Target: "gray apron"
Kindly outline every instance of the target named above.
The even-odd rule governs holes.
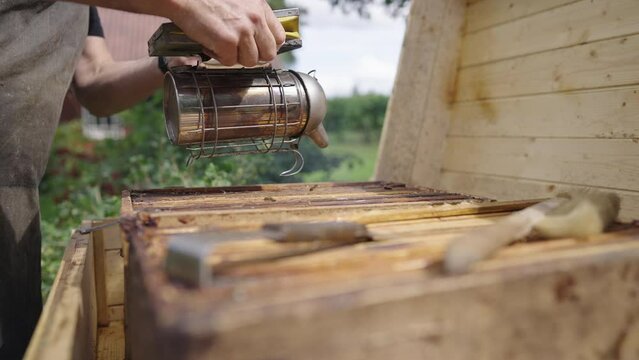
[[[88,7],[64,2],[52,2],[45,0],[0,0],[0,319],[2,339],[0,350],[0,359],[21,358],[37,322],[42,306],[40,287],[41,276],[40,261],[41,241],[38,188],[46,167],[48,155],[61,110],[63,99],[71,81],[76,60],[82,48],[88,27]]]

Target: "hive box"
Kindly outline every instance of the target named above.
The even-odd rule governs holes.
[[[479,264],[469,275],[445,276],[439,264],[444,247],[454,236],[489,224],[532,202],[498,202],[396,184],[378,182],[353,184],[310,184],[130,192],[125,198],[128,263],[125,270],[127,342],[133,359],[396,359],[597,358],[603,355],[631,360],[639,349],[639,227],[619,226],[615,232],[588,239],[565,239],[517,244],[499,253],[497,257]],[[220,233],[230,229],[255,229],[266,222],[328,220],[339,220],[366,222],[374,241],[285,259],[237,267],[218,274],[212,287],[194,288],[168,279],[164,267],[167,241],[177,234]],[[259,240],[220,245],[209,262],[236,256],[265,254],[286,246]]]

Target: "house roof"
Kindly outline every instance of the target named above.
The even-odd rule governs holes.
[[[147,43],[150,37],[162,23],[170,21],[167,19],[155,16],[129,13],[122,11],[103,8],[99,8],[98,10],[105,34],[105,38],[107,45],[115,60],[122,61],[143,58],[148,56],[148,48]]]

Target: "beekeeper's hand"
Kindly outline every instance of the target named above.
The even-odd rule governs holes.
[[[282,26],[265,0],[174,0],[178,9],[170,18],[191,38],[204,46],[208,55],[216,59],[224,65],[231,65],[240,64],[248,67],[257,65],[258,61],[270,61],[274,59],[280,46],[285,42],[285,32]]]
[[[246,66],[254,66],[260,61],[270,61],[274,59],[279,48],[285,42],[285,32],[282,26],[265,0],[138,0],[134,1],[114,0],[68,0],[75,2],[112,8],[133,12],[162,16],[170,19],[174,22],[192,39],[205,47],[207,55],[217,59],[221,63],[228,66],[238,64]]]

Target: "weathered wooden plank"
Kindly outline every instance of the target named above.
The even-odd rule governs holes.
[[[174,204],[183,205],[187,204],[196,207],[201,203],[216,204],[237,204],[251,202],[264,202],[264,199],[274,199],[282,201],[290,201],[348,199],[396,197],[419,194],[432,195],[441,194],[441,192],[428,189],[421,189],[412,187],[410,188],[393,189],[383,190],[384,189],[367,191],[363,189],[359,191],[349,189],[329,193],[305,192],[301,191],[281,192],[262,192],[254,194],[238,194],[234,193],[209,195],[204,193],[189,195],[170,195],[153,197],[142,201],[137,200],[133,202],[136,210],[143,210],[146,208],[163,208]]]
[[[97,312],[97,321],[99,326],[106,326],[109,324],[108,313],[108,306],[107,302],[108,292],[106,280],[106,271],[104,231],[98,230],[92,234],[91,240],[93,244],[93,253],[89,255],[93,257],[95,268],[94,276],[95,281]],[[92,224],[96,224],[96,222],[92,222]]]
[[[120,214],[123,216],[132,214],[134,210],[133,205],[131,199],[131,193],[129,190],[125,190],[122,194],[122,198],[121,209]]]
[[[45,351],[43,344],[50,340],[51,335],[48,331],[49,324],[52,320],[53,314],[52,308],[54,302],[49,299],[59,298],[58,293],[61,287],[60,284],[62,278],[64,262],[62,263],[57,273],[52,287],[44,307],[36,328],[33,334],[28,348],[23,359],[30,360],[44,359],[42,355]]]
[[[80,283],[80,292],[81,300],[80,321],[76,327],[76,341],[74,345],[74,359],[85,359],[89,355],[94,355],[97,344],[97,330],[98,322],[96,280],[94,276],[97,265],[91,255],[95,252],[94,244],[89,240],[86,252],[83,259],[82,252],[77,251],[73,258],[74,265],[78,266],[83,260],[84,266]],[[80,239],[77,246],[81,246]],[[72,236],[71,244],[73,241],[74,233]],[[60,304],[55,304],[59,306],[65,306]],[[51,311],[61,311],[58,309]],[[83,335],[78,333],[83,331]]]
[[[639,36],[635,35],[627,37],[607,40],[535,54],[528,56],[461,69],[458,76],[457,101],[477,100],[525,95],[609,87],[625,85],[633,85],[639,83],[639,64],[636,60],[639,56]]]
[[[377,261],[363,262],[357,266],[330,266],[329,262],[333,257],[337,263],[353,261],[349,254],[357,252],[348,248],[331,252],[318,253],[299,258],[288,259],[272,265],[275,275],[278,269],[288,268],[295,271],[278,273],[283,276],[261,276],[258,281],[246,281],[235,288],[246,297],[241,304],[234,304],[223,310],[226,314],[218,325],[225,327],[225,321],[238,322],[250,320],[242,315],[243,309],[255,309],[262,305],[284,304],[298,300],[302,302],[314,297],[330,296],[339,293],[349,294],[356,289],[368,289],[364,291],[374,291],[372,284],[382,285],[394,278],[401,279],[401,273],[416,270],[427,270],[424,274],[428,281],[435,281],[443,279],[438,269],[432,262],[440,256],[446,245],[457,234],[453,233],[434,234],[432,240],[410,243],[414,248],[403,253],[396,249],[397,244],[388,244],[387,249],[397,254],[396,258],[384,254],[380,251],[373,251],[368,255]],[[489,270],[520,267],[543,263],[558,265],[561,261],[555,260],[569,258],[590,261],[584,254],[599,256],[609,248],[619,252],[623,247],[636,251],[639,245],[636,241],[637,232],[635,228],[627,232],[615,233],[589,238],[587,242],[582,239],[567,239],[544,242],[525,243],[514,245],[501,251],[494,257],[483,262],[473,271],[478,272]],[[411,263],[410,256],[425,260],[413,268],[388,268],[388,263]],[[237,271],[249,276],[267,275],[267,269],[263,265],[260,273],[259,265],[248,269]],[[229,309],[238,310],[237,318],[227,313]],[[357,281],[341,282],[345,279],[352,279]],[[372,275],[378,274],[367,279],[365,274]],[[263,314],[259,317],[269,317],[270,314]],[[510,272],[501,276],[515,275]],[[378,277],[383,272],[388,276]],[[415,251],[425,252],[417,255]],[[456,288],[447,286],[446,290]],[[458,278],[452,278],[454,284]],[[427,234],[423,239],[430,238]],[[228,305],[221,301],[222,306]]]
[[[207,201],[197,201],[193,203],[179,200],[157,204],[149,209],[154,212],[172,212],[188,210],[191,211],[197,210],[206,211],[224,210],[228,211],[246,209],[261,209],[270,210],[274,208],[284,208],[288,209],[303,208],[314,208],[359,205],[369,205],[373,206],[377,205],[392,204],[397,205],[402,204],[435,202],[468,200],[470,196],[458,194],[415,193],[413,194],[407,194],[380,196],[375,197],[369,196],[331,197],[314,198],[310,196],[307,200],[302,196],[293,198],[271,197],[269,196],[261,198],[237,202],[233,201],[214,201],[212,198]]]
[[[329,193],[335,191],[360,191],[383,190],[389,186],[392,188],[396,184],[383,181],[367,181],[365,182],[330,182],[308,183],[278,184],[269,184],[247,185],[230,186],[199,188],[176,188],[133,190],[125,192],[128,195],[135,201],[143,200],[147,198],[162,197],[168,196],[179,197],[193,195],[201,195],[254,194],[258,194],[266,192],[280,192],[284,193],[297,192],[310,192]]]
[[[593,1],[579,1],[512,22],[497,26],[467,35],[464,39],[461,54],[461,66],[468,66],[565,47],[616,37],[639,33],[639,3],[635,0],[595,0]],[[566,1],[501,1],[500,6],[505,7],[511,4],[525,4],[529,7],[543,6],[543,3],[558,3]]]
[[[428,93],[424,94],[426,107],[421,115],[423,119],[419,132],[418,144],[415,153],[407,153],[403,155],[413,160],[410,183],[425,186],[435,185],[439,178],[445,146],[445,138],[448,131],[451,114],[451,106],[454,96],[457,72],[457,68],[465,8],[460,1],[453,1],[449,4],[443,26],[449,30],[442,32],[433,70],[433,75]],[[422,91],[418,91],[411,96],[424,93]]]
[[[122,248],[122,245],[120,237],[120,229],[116,219],[105,219],[100,223],[112,223],[113,225],[103,229],[103,235],[105,250],[118,250]]]
[[[430,195],[435,195],[439,192],[431,191],[424,191],[414,188],[404,190],[370,191],[355,192],[348,191],[336,192],[328,194],[319,194],[311,192],[306,193],[300,192],[285,193],[275,192],[266,192],[258,194],[239,194],[217,195],[198,194],[185,196],[170,196],[156,197],[142,201],[136,201],[134,206],[136,210],[143,210],[149,208],[167,208],[173,206],[183,206],[188,205],[195,208],[200,204],[214,205],[233,204],[254,203],[258,204],[273,200],[280,201],[299,202],[311,200],[316,201],[336,200],[349,198],[358,199],[394,197],[399,197],[419,194]]]
[[[601,138],[639,138],[639,122],[636,117],[639,112],[639,87],[631,86],[626,88],[564,93],[458,103],[454,105],[449,135],[480,137],[484,136],[495,137],[542,137],[551,138],[555,137],[572,138],[580,137]]]
[[[125,358],[124,348],[125,344],[124,330],[124,326],[122,322],[114,322],[105,327],[99,328],[98,339],[97,360],[124,360]]]
[[[126,217],[133,216],[135,212],[132,201],[131,196],[131,191],[125,189],[122,193],[121,202],[120,217]],[[129,245],[126,237],[124,233],[122,232],[120,237],[122,246],[122,252],[124,259],[124,264],[126,267],[129,257],[128,253],[129,249]]]
[[[309,310],[301,303],[280,303],[282,318],[272,322],[255,321],[229,331],[216,339],[217,348],[207,355],[226,354],[247,344],[253,344],[244,359],[265,352],[277,357],[321,359],[326,358],[353,359],[387,359],[391,358],[412,359],[434,358],[447,359],[508,359],[515,355],[519,359],[566,358],[586,357],[590,354],[636,351],[636,345],[625,341],[624,333],[633,328],[638,309],[631,294],[636,291],[636,285],[628,278],[622,280],[620,274],[627,268],[634,273],[637,268],[636,263],[621,260],[610,267],[584,266],[575,267],[565,264],[545,264],[556,272],[547,272],[536,266],[536,275],[502,282],[496,281],[497,275],[478,276],[464,279],[464,287],[453,289],[438,281],[422,277],[423,288],[403,286],[401,280],[392,287],[380,288],[362,294],[354,291],[343,297],[334,296],[341,306],[332,308],[327,302],[316,301],[315,306],[325,306],[327,312]],[[607,302],[601,293],[615,293],[614,305]],[[603,314],[583,309],[607,308]],[[360,301],[368,305],[354,308],[348,306]],[[270,350],[268,344],[278,343],[277,349]],[[427,295],[425,288],[439,289]],[[515,326],[504,326],[512,323],[512,319],[517,319]],[[568,275],[561,270],[572,269]],[[244,315],[256,315],[257,310]],[[325,335],[318,338],[317,331]],[[458,346],[463,339],[465,346]]]
[[[106,295],[106,305],[109,307],[115,305],[120,305],[124,304],[124,271],[123,269],[124,263],[119,249],[115,250],[109,250],[105,252],[105,271]]]
[[[581,0],[538,0],[534,1],[520,0],[485,0],[469,4],[466,17],[466,32],[469,33],[508,22],[515,21],[525,17],[549,10],[568,4],[576,2]]]
[[[148,209],[152,211],[174,211],[184,208],[208,210],[217,209],[246,208],[261,207],[323,206],[342,203],[347,204],[365,203],[400,202],[423,199],[428,200],[435,200],[442,196],[455,196],[451,194],[447,194],[431,189],[425,188],[409,187],[403,184],[371,182],[372,183],[362,183],[358,186],[327,186],[318,184],[314,186],[301,186],[297,185],[286,188],[281,187],[274,191],[224,192],[204,189],[200,191],[170,190],[139,191],[131,193],[131,198],[134,210],[141,211]],[[260,184],[249,188],[261,188]]]
[[[364,278],[417,270],[428,270],[433,278],[437,277],[437,268],[447,247],[454,238],[466,232],[471,232],[483,225],[458,229],[444,229],[444,231],[430,231],[417,232],[399,239],[360,244],[354,247],[347,247],[281,260],[277,262],[252,264],[234,268],[227,268],[218,272],[220,287],[232,281],[235,288],[239,288],[246,298],[252,298],[255,302],[266,303],[287,296],[294,296],[297,289],[301,288],[321,294],[325,289],[323,284],[334,283],[347,279],[359,281]],[[619,243],[619,232],[585,239],[565,239],[519,243],[501,250],[491,258],[480,262],[472,271],[478,271],[524,265],[576,253],[594,253],[605,245],[624,246]],[[211,266],[222,263],[220,259],[211,259]],[[241,247],[247,244],[237,244],[235,251],[241,252]],[[224,291],[228,294],[226,289],[218,294],[223,296]],[[247,252],[246,257],[256,253]],[[229,256],[230,252],[219,256]]]
[[[384,126],[375,177],[379,179],[409,182],[414,176],[414,165],[420,164],[417,174],[423,178],[426,184],[438,176],[442,150],[442,146],[448,126],[448,105],[452,99],[454,92],[455,77],[465,9],[465,2],[461,0],[431,0],[427,1],[413,1],[394,88],[389,105]]]
[[[261,204],[279,201],[301,202],[305,203],[309,200],[344,200],[351,196],[356,201],[355,196],[366,198],[401,197],[401,195],[434,194],[439,192],[431,189],[410,187],[403,184],[380,182],[363,182],[359,183],[343,183],[289,184],[291,186],[277,185],[262,185],[201,189],[170,189],[133,191],[126,200],[131,202],[134,211],[149,209],[167,209],[186,206],[195,208],[200,204],[205,204],[209,206],[232,204],[244,205],[254,203]]]
[[[587,186],[594,186],[639,191],[639,184],[636,179],[639,178],[639,143],[632,139],[588,139],[502,138],[465,138],[449,137],[444,170],[470,172],[487,175],[499,175],[527,179],[566,183]]]
[[[584,249],[575,243],[550,255],[524,258],[519,262],[496,259],[486,264],[480,271],[463,277],[441,277],[436,270],[400,271],[380,277],[363,277],[357,281],[321,281],[317,275],[309,286],[292,287],[287,292],[275,291],[269,282],[260,295],[252,292],[257,282],[252,281],[228,294],[233,300],[229,302],[219,302],[214,313],[199,292],[185,292],[177,296],[164,296],[165,306],[154,308],[156,316],[162,314],[162,325],[175,331],[140,332],[133,349],[147,349],[146,358],[163,358],[174,352],[186,359],[219,356],[233,352],[235,358],[251,358],[264,353],[280,358],[408,358],[423,358],[425,354],[439,358],[508,358],[507,354],[520,354],[523,359],[545,358],[549,356],[574,357],[614,348],[624,354],[634,352],[637,345],[633,342],[619,341],[620,335],[633,328],[639,309],[636,303],[639,245],[635,232],[612,237],[608,242]],[[144,271],[138,281],[151,294],[163,293],[161,278]],[[141,317],[150,315],[145,306],[158,303],[138,301],[134,314]],[[138,267],[149,270],[148,255],[140,254]],[[206,328],[216,335],[214,343],[201,335]],[[601,297],[602,293],[615,294],[613,308],[608,297]],[[132,245],[135,252],[143,244],[134,238]],[[513,318],[517,318],[516,326],[506,326]],[[486,337],[487,332],[491,334],[489,347]],[[591,309],[607,309],[603,314]],[[468,346],[459,347],[460,340]],[[469,322],[468,318],[483,320]]]
[[[124,305],[111,305],[113,306],[109,306],[109,319],[110,323],[114,322],[115,321],[124,321]]]
[[[439,279],[441,275],[438,264],[446,246],[461,231],[452,229],[446,231],[417,233],[409,237],[393,240],[362,244],[283,260],[266,264],[254,264],[232,269],[226,269],[218,275],[219,283],[207,293],[207,298],[216,301],[216,308],[210,310],[224,312],[232,308],[243,307],[253,308],[280,303],[286,299],[305,299],[299,301],[306,301],[310,297],[322,297],[337,293],[348,294],[352,291],[353,286],[371,289],[380,285],[380,277],[392,278],[408,271],[425,270],[429,279]],[[494,258],[486,260],[475,270],[515,268],[540,262],[550,262],[568,257],[574,258],[578,255],[595,254],[609,245],[616,248],[636,246],[637,227],[625,232],[617,232],[585,239],[562,239],[558,240],[517,244],[502,250]],[[236,303],[233,294],[242,294],[242,303]],[[472,227],[463,230],[473,231]]]
[[[367,214],[351,214],[348,220],[357,221],[370,227],[378,230],[379,234],[383,234],[387,227],[394,228],[395,221],[406,225],[409,232],[412,228],[411,222],[416,222],[422,225],[424,221],[432,221],[436,223],[419,226],[432,226],[437,229],[438,226],[449,227],[457,226],[452,222],[462,221],[467,218],[471,222],[481,222],[501,216],[511,211],[519,210],[536,203],[536,201],[523,201],[503,202],[489,211],[485,209],[460,208],[439,209],[435,212],[425,209],[403,209],[394,213],[374,211]],[[154,236],[166,236],[184,233],[202,232],[223,229],[229,231],[235,230],[246,231],[259,231],[265,222],[261,221],[240,220],[236,219],[229,223],[212,225],[170,227],[147,229],[148,233]],[[308,218],[307,221],[320,220],[320,218]],[[476,212],[471,215],[465,215],[472,212]],[[278,220],[271,218],[270,222]],[[343,220],[347,218],[337,217]],[[442,225],[438,225],[440,221]]]
[[[452,237],[473,229],[492,224],[507,215],[490,214],[489,216],[472,216],[441,219],[429,219],[413,221],[402,221],[368,226],[372,241],[359,244],[355,246],[346,246],[322,252],[275,262],[266,262],[261,265],[244,266],[239,269],[227,271],[226,274],[240,274],[248,279],[254,279],[263,269],[264,275],[271,277],[279,273],[287,275],[321,271],[343,271],[357,265],[370,274],[369,265],[375,267],[375,273],[383,273],[392,267],[399,266],[407,261],[422,259],[426,260],[432,255],[440,256],[444,248]],[[262,256],[274,255],[291,249],[291,244],[281,244],[257,235],[254,239],[220,244],[212,255],[209,260],[211,266],[220,266],[231,261],[240,261]],[[314,247],[318,244],[298,244],[296,248]]]
[[[373,223],[366,226],[375,240],[391,240],[396,239],[400,235],[406,235],[416,233],[442,231],[452,229],[462,229],[468,227],[482,226],[491,224],[507,215],[509,213],[498,213],[494,214],[472,215],[432,218],[413,220],[396,221],[383,223]]]
[[[91,254],[92,247],[89,237],[74,233],[63,257],[59,271],[31,342],[24,359],[32,360],[45,359],[92,359],[95,353],[97,336],[96,299],[93,276],[94,270],[93,258]],[[82,226],[90,226],[91,222],[85,222]]]
[[[272,209],[268,211],[244,210],[236,210],[232,212],[218,211],[199,211],[152,214],[141,213],[138,220],[149,225],[148,229],[159,231],[165,230],[164,234],[182,230],[195,231],[200,227],[215,226],[223,228],[229,227],[236,228],[254,228],[266,223],[301,221],[315,221],[335,219],[346,221],[354,221],[367,224],[441,217],[471,215],[511,211],[534,204],[534,200],[499,203],[470,201],[412,206],[404,205],[384,207],[377,207],[365,206],[348,208],[343,206],[330,209]]]
[[[483,175],[464,172],[444,171],[442,175],[441,184],[443,188],[460,191],[469,191],[483,196],[487,196],[502,200],[511,200],[523,198],[541,198],[554,196],[558,193],[574,190],[582,190],[596,188],[596,187],[553,183],[548,181],[537,181],[515,178],[504,177],[492,175]],[[623,191],[618,190],[614,191],[622,197],[620,219],[623,221],[631,221],[639,219],[639,192]]]

